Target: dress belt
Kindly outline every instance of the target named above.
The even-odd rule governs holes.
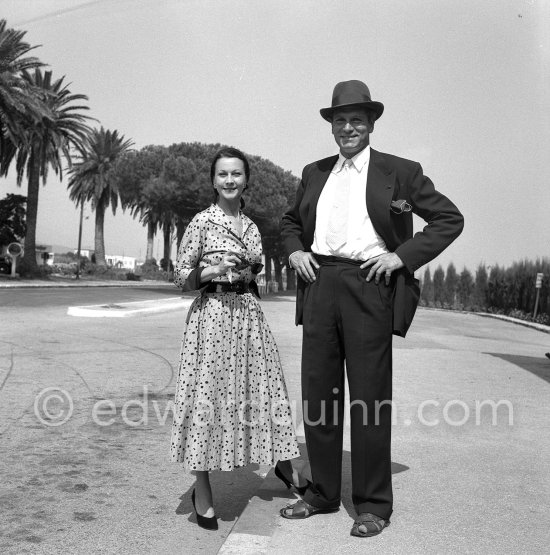
[[[203,292],[210,293],[214,293],[233,292],[238,294],[242,294],[250,292],[250,288],[248,284],[242,281],[238,281],[233,283],[225,282],[209,282]]]

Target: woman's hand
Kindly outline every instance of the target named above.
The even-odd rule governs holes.
[[[242,266],[242,262],[240,257],[234,253],[228,252],[222,256],[222,261],[218,265],[221,272],[225,267],[225,270],[220,275],[226,274],[230,283],[234,282],[233,281],[233,268],[239,269],[239,266]]]
[[[233,268],[241,263],[241,259],[235,254],[228,252],[223,255],[221,261],[217,265],[220,272],[220,276],[226,273],[229,268]]]
[[[227,274],[230,282],[232,281],[231,270],[233,268],[240,263],[240,259],[234,254],[226,253],[222,256],[222,260],[218,264],[205,267],[201,274],[201,283],[210,281],[213,279],[221,276]]]
[[[226,274],[228,270],[237,266],[241,264],[240,258],[236,255],[232,253],[227,253],[222,256],[222,260],[215,266],[219,272],[219,276]]]

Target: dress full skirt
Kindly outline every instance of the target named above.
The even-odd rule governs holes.
[[[230,470],[250,464],[274,465],[278,460],[297,458],[299,453],[288,396],[277,347],[259,303],[250,293],[241,294],[226,292],[198,296],[189,309],[182,345],[178,380],[175,398],[171,445],[171,457],[173,461],[182,463],[187,471]]]

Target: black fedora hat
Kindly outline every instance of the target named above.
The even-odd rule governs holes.
[[[362,107],[374,113],[377,119],[381,116],[384,110],[384,104],[371,100],[370,92],[366,84],[361,81],[354,80],[339,82],[334,88],[331,107],[325,108],[320,110],[321,116],[328,121],[332,121],[333,112],[339,108],[352,107]]]

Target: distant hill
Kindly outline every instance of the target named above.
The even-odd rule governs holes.
[[[70,247],[59,245],[51,245],[52,249],[51,253],[52,251],[56,254],[64,254],[68,252],[71,252],[75,249]]]
[[[36,242],[37,246],[46,246],[49,252],[53,252],[55,254],[65,254],[68,252],[72,252],[77,248],[75,247],[70,247],[62,245],[53,244],[51,244],[38,241]]]

